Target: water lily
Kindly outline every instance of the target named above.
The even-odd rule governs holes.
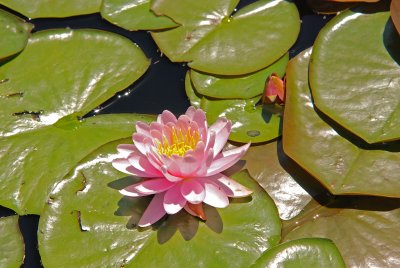
[[[283,104],[285,100],[285,80],[281,79],[276,73],[272,73],[268,78],[266,82],[265,89],[262,98],[262,103],[265,104],[269,104],[274,103]]]
[[[229,150],[222,151],[228,139],[231,129],[231,122],[225,118],[220,118],[212,125],[208,127],[204,111],[190,107],[185,114],[177,118],[169,111],[165,111],[157,117],[157,121],[150,124],[137,122],[136,131],[133,135],[133,144],[121,144],[117,148],[121,156],[113,161],[113,167],[125,173],[144,178],[141,182],[131,185],[120,191],[123,195],[135,197],[155,195],[139,221],[138,225],[142,227],[148,226],[156,222],[166,214],[174,214],[184,209],[191,214],[205,219],[202,204],[204,203],[217,208],[223,208],[229,205],[229,197],[242,197],[250,195],[251,191],[237,182],[220,173],[235,164],[249,148],[249,144]]]

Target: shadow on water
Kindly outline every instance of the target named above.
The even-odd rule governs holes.
[[[149,227],[138,227],[138,223],[142,215],[152,199],[152,196],[140,197],[132,197],[124,196],[119,200],[117,209],[113,214],[117,216],[130,216],[126,226],[127,229],[136,229],[140,232],[152,230],[157,232],[157,240],[160,244],[164,244],[174,237],[175,233],[179,232],[184,240],[189,241],[196,237],[200,224],[204,224],[206,226],[212,231],[218,234],[222,233],[223,229],[223,221],[216,208],[207,205],[203,205],[204,210],[207,220],[203,221],[191,215],[183,210],[173,215],[166,215],[156,223]],[[113,189],[120,190],[130,185],[139,181],[137,178],[128,176],[109,183],[108,186]],[[235,199],[233,203],[250,202],[252,198],[243,198],[241,199]]]

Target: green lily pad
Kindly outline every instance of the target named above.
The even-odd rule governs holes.
[[[355,194],[400,197],[400,181],[398,175],[400,171],[400,147],[398,143],[389,144],[378,147],[369,147],[348,135],[339,127],[334,128],[321,118],[322,114],[318,114],[314,108],[308,84],[308,67],[311,51],[307,50],[289,62],[287,72],[287,91],[283,129],[283,144],[285,153],[316,178],[334,194]]]
[[[221,1],[209,1],[202,2],[178,0],[153,0],[151,8],[157,15],[166,15],[182,26],[170,30],[153,32],[152,36],[160,48],[172,61],[179,62],[188,61],[191,68],[208,73],[224,75],[240,75],[257,71],[270,65],[284,55],[296,40],[300,27],[299,15],[295,4],[284,0],[260,0],[245,7],[231,15],[239,0]]]
[[[192,84],[192,82],[190,78],[190,72],[188,71],[185,76],[185,91],[187,96],[189,100],[191,105],[196,107],[199,108],[200,108],[201,100],[203,96],[196,91],[195,90]]]
[[[365,200],[357,201],[352,205],[347,199],[344,204],[348,207],[353,206],[361,209],[349,209],[331,208],[323,207],[318,204],[306,209],[304,213],[293,219],[285,224],[286,228],[284,231],[285,236],[283,241],[289,241],[309,237],[327,238],[333,241],[342,255],[347,267],[396,267],[400,261],[400,250],[398,240],[400,236],[400,225],[399,221],[400,215],[399,202],[395,200],[383,200],[383,198],[366,198]],[[374,211],[375,202],[381,204],[379,210],[385,209],[385,211]]]
[[[245,162],[244,168],[248,170],[250,174],[266,191],[274,201],[278,209],[279,213],[281,219],[287,220],[292,218],[299,214],[302,210],[312,199],[310,195],[298,182],[302,183],[307,190],[311,188],[305,184],[313,178],[299,169],[296,164],[291,161],[283,153],[280,143],[275,142],[259,145],[252,145],[247,152],[242,158]],[[316,193],[310,190],[314,195]]]
[[[0,4],[5,6],[16,11],[29,18],[59,17],[65,17],[88,14],[94,13],[100,11],[101,0],[87,0],[83,1],[79,0],[37,0],[33,1],[17,0],[0,0]]]
[[[259,95],[264,92],[266,79],[273,73],[277,73],[281,78],[285,74],[286,66],[290,56],[286,54],[273,64],[257,72],[248,75],[234,76],[216,76],[198,72],[194,70],[190,70],[190,77],[196,91],[202,95],[209,97],[223,99],[248,99]]]
[[[24,242],[21,234],[19,228],[18,222],[19,216],[11,216],[7,217],[0,218],[0,267],[15,268],[21,267],[24,261],[24,257],[25,252],[24,247]]]
[[[116,157],[116,142],[101,147],[78,165],[63,182],[56,187],[40,219],[39,228],[39,248],[44,267],[112,267],[156,267],[166,265],[173,267],[196,267],[241,267],[251,264],[268,248],[278,243],[280,239],[280,222],[277,210],[273,202],[261,187],[244,171],[231,177],[254,191],[251,197],[234,201],[226,208],[218,210],[205,205],[205,211],[209,220],[203,222],[183,211],[178,214],[168,216],[152,227],[138,229],[136,224],[150,199],[146,197],[142,198],[123,197],[117,190],[139,179],[127,176],[112,168],[110,161]],[[131,142],[123,140],[119,143]]]
[[[341,267],[345,268],[346,267],[342,257],[339,251],[335,245],[331,240],[319,238],[305,238],[291,241],[281,244],[270,249],[263,254],[252,267],[294,267],[292,268],[301,267],[335,267],[337,268]]]
[[[28,38],[33,27],[33,25],[28,23],[16,16],[1,9],[0,10],[0,59],[3,59],[13,55],[23,50],[27,43]]]
[[[400,37],[392,22],[388,11],[371,12],[371,6],[365,10],[361,8],[346,11],[332,19],[321,31],[315,43],[310,68],[310,83],[316,107],[342,126],[360,137],[369,143],[375,143],[400,139],[400,71]],[[377,5],[388,4],[386,0]]]
[[[128,30],[152,30],[169,28],[179,26],[169,18],[165,16],[158,16],[153,13],[150,9],[150,0],[105,0],[102,2],[101,13],[102,17],[114,24]]]
[[[276,138],[280,136],[280,124],[282,107],[275,105],[263,105],[254,106],[259,101],[260,97],[243,100],[238,99],[218,100],[214,100],[202,97],[201,107],[206,113],[208,122],[215,122],[220,117],[225,117],[232,121],[232,131],[229,137],[229,140],[243,143],[251,142],[256,143],[268,141]]]
[[[103,144],[116,139],[129,136],[134,128],[133,123],[137,119],[145,119],[150,117],[120,115],[91,118],[80,122],[79,118],[83,116],[119,91],[127,87],[142,75],[147,69],[149,62],[140,49],[129,40],[114,34],[95,30],[68,30],[64,29],[39,32],[33,35],[25,49],[15,59],[0,67],[0,96],[0,104],[2,108],[0,134],[0,166],[3,171],[0,175],[0,187],[1,191],[0,204],[10,208],[21,214],[39,214],[47,197],[55,182],[62,179],[83,157]]]

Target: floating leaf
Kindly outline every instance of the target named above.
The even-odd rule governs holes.
[[[199,108],[201,103],[201,98],[204,96],[200,95],[197,91],[196,92],[192,84],[192,82],[190,78],[190,74],[188,71],[185,76],[185,90],[186,94],[189,99],[191,105],[196,107]]]
[[[200,94],[209,97],[223,99],[248,99],[259,95],[263,93],[267,78],[273,73],[277,73],[280,77],[284,75],[289,58],[289,54],[285,54],[283,57],[273,64],[257,72],[248,75],[234,76],[216,76],[198,72],[194,70],[190,70],[190,77],[196,91]]]
[[[294,160],[322,183],[334,194],[358,194],[400,197],[400,181],[398,175],[400,171],[400,143],[394,143],[375,147],[366,145],[345,132],[338,127],[334,128],[325,121],[325,117],[314,109],[313,103],[308,85],[308,65],[311,52],[309,49],[289,62],[287,73],[287,93],[283,126],[283,144],[285,153]]]
[[[228,140],[244,143],[250,142],[255,143],[268,141],[276,138],[280,136],[280,124],[282,108],[280,106],[270,105],[256,105],[260,98],[260,97],[244,100],[237,99],[219,100],[214,100],[203,97],[201,103],[201,107],[206,113],[208,122],[215,122],[218,118],[223,116],[232,121],[232,131]]]
[[[153,13],[150,9],[150,0],[105,0],[102,2],[101,13],[102,17],[114,24],[119,26],[128,30],[149,30],[162,29],[174,27],[179,26],[177,24],[167,17],[163,16],[158,16]]]
[[[154,0],[152,4],[152,10],[159,15],[165,15],[171,18],[182,26],[170,30],[151,33],[153,37],[162,51],[173,61],[188,61],[191,68],[208,73],[224,75],[239,75],[254,72],[270,65],[284,55],[296,40],[300,26],[298,12],[294,3],[282,0],[260,0],[243,8],[236,13],[231,15],[239,0],[223,1],[204,1],[200,2],[177,0]]]
[[[36,0],[32,1],[20,0],[0,0],[0,4],[5,6],[16,11],[29,18],[58,17],[66,17],[87,14],[98,12],[100,11],[101,0],[84,0],[86,1],[78,0]]]
[[[0,59],[3,59],[13,55],[21,51],[26,45],[28,38],[33,27],[33,25],[25,22],[25,21],[12,14],[0,9]]]
[[[0,218],[0,267],[14,268],[21,267],[24,261],[24,243],[23,238],[20,232],[18,222],[18,216],[11,216],[7,217]]]
[[[248,170],[250,174],[266,191],[274,201],[278,209],[281,218],[287,220],[292,218],[301,212],[301,210],[311,201],[311,196],[297,182],[303,183],[303,186],[314,194],[318,194],[310,189],[310,185],[305,185],[309,181],[314,179],[308,175],[301,171],[283,152],[280,143],[276,142],[260,145],[252,145],[242,159],[246,161],[244,168]]]
[[[319,238],[305,238],[291,241],[281,244],[270,249],[263,254],[252,267],[256,268],[257,267],[334,267],[338,268],[341,267],[345,268],[346,267],[342,257],[339,251],[335,245],[331,240]]]
[[[241,200],[233,200],[227,208],[217,210],[205,205],[205,210],[208,220],[203,222],[183,211],[178,214],[168,216],[152,228],[138,229],[136,225],[149,201],[148,197],[140,198],[124,197],[116,190],[134,182],[138,178],[126,177],[111,166],[111,161],[115,156],[117,143],[110,143],[96,151],[79,164],[75,170],[55,189],[40,219],[39,228],[39,248],[44,267],[111,267],[154,267],[166,265],[173,267],[187,267],[188,263],[206,267],[242,267],[252,263],[266,250],[280,241],[280,222],[276,208],[273,202],[261,187],[243,171],[231,177],[254,191],[252,196]],[[123,140],[118,143],[128,142]]]
[[[304,213],[286,223],[285,235],[284,242],[301,238],[312,237],[326,238],[332,240],[338,248],[343,257],[347,267],[396,267],[400,262],[400,249],[398,245],[398,237],[400,237],[400,225],[399,221],[400,215],[399,202],[395,200],[388,200],[365,198],[367,199],[357,201],[352,204],[349,200],[345,201],[346,206],[358,206],[364,210],[350,209],[328,208],[317,205],[310,208],[306,208]],[[370,211],[375,207],[380,207],[373,202],[381,202],[380,210],[383,208],[390,211]],[[389,210],[394,207],[398,209]]]
[[[59,180],[86,155],[103,144],[116,139],[129,136],[134,128],[132,124],[139,118],[144,120],[150,117],[121,115],[105,116],[87,119],[80,123],[79,118],[83,116],[119,91],[127,87],[144,73],[150,63],[141,50],[127,39],[114,34],[95,30],[62,30],[41,31],[33,35],[27,46],[18,57],[0,67],[0,80],[7,81],[0,84],[0,104],[2,108],[0,134],[0,166],[3,171],[0,175],[1,205],[11,208],[20,214],[39,214],[48,194],[55,182]]]
[[[395,0],[391,2],[390,11],[391,17],[394,24],[398,32],[400,33],[400,2]]]
[[[310,69],[310,83],[316,107],[344,127],[360,137],[369,143],[374,143],[400,139],[400,77],[400,39],[399,35],[390,19],[389,12],[371,12],[371,6],[366,6],[370,8],[366,10],[361,8],[347,11],[332,19],[320,32],[315,42]],[[381,5],[388,3],[384,1]]]

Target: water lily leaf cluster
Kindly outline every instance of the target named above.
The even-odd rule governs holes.
[[[0,177],[0,187],[2,194],[0,200],[1,205],[12,209],[21,214],[39,214],[54,184],[61,179],[86,155],[104,143],[127,136],[132,132],[133,128],[130,124],[135,122],[136,117],[128,115],[106,115],[80,120],[83,116],[119,91],[123,90],[142,75],[150,63],[141,50],[127,39],[114,34],[93,30],[74,30],[62,29],[44,31],[33,34],[24,50],[16,57],[0,67],[0,101],[2,109],[0,116],[2,123],[0,130],[1,166],[3,171]],[[139,116],[140,119],[146,120],[146,116]],[[83,72],[80,66],[85,66]]]
[[[111,0],[97,1],[16,1],[0,0],[1,4],[27,17],[65,17],[99,12],[103,18],[127,30],[149,30],[161,52],[174,62],[186,62],[190,68],[186,74],[185,89],[191,104],[206,111],[210,125],[223,115],[232,121],[231,142],[253,143],[248,152],[226,175],[253,191],[251,196],[230,200],[230,206],[221,210],[204,204],[205,221],[184,212],[164,216],[150,227],[142,228],[137,225],[152,198],[123,196],[118,191],[144,179],[121,173],[110,165],[117,156],[117,144],[129,143],[137,121],[150,122],[155,116],[131,114],[98,115],[85,119],[88,113],[139,79],[149,67],[149,61],[139,47],[124,37],[104,31],[59,29],[31,33],[32,25],[0,9],[0,101],[2,125],[0,129],[0,205],[22,214],[41,214],[38,235],[41,259],[44,267],[134,267],[167,265],[186,268],[188,263],[200,267],[263,267],[285,265],[352,267],[395,266],[400,262],[398,242],[399,233],[400,145],[399,141],[400,65],[399,8],[398,1],[381,1],[357,6],[356,1],[306,1],[316,4],[315,10],[336,11],[352,7],[333,18],[321,31],[312,50],[307,50],[289,62],[289,50],[296,40],[300,26],[299,15],[294,2],[281,0],[259,0],[237,10],[239,0],[219,1],[147,0],[143,1]],[[24,259],[24,248],[18,225],[18,216],[0,218],[0,266],[19,267]],[[274,73],[282,78],[287,73],[287,92],[285,106],[260,103],[267,78]]]

